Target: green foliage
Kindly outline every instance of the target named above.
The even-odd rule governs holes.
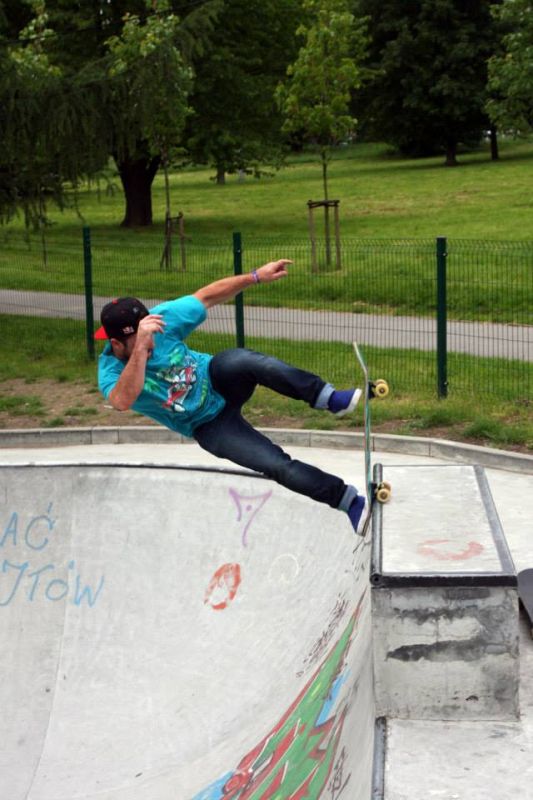
[[[299,27],[298,34],[306,40],[296,60],[287,70],[288,80],[277,88],[277,98],[280,108],[285,119],[283,129],[287,134],[295,134],[316,147],[320,153],[324,193],[324,200],[329,200],[328,181],[328,164],[333,146],[354,136],[357,121],[350,113],[351,91],[360,85],[361,77],[358,62],[362,59],[367,42],[363,23],[356,22],[354,15],[349,11],[349,0],[304,0],[303,7],[310,20]],[[325,206],[326,267],[331,267],[331,254],[329,208]]]
[[[2,319],[2,339],[0,343],[0,380],[5,381],[16,378],[24,379],[29,384],[32,380],[51,379],[72,382],[79,381],[96,382],[96,368],[94,362],[87,358],[83,324],[72,320],[48,320],[33,319],[29,326],[27,317],[5,316]]]
[[[402,0],[359,0],[361,11],[369,15],[372,41],[368,66],[375,75],[358,98],[357,107],[364,115],[367,134],[379,131],[379,137],[398,147],[402,153],[418,156],[446,152],[448,164],[455,164],[458,143],[471,144],[479,140],[483,129],[488,127],[484,106],[486,100],[487,60],[497,46],[498,30],[490,11],[490,0],[476,0],[466,3],[455,0],[417,0],[407,3]]]
[[[188,112],[187,95],[191,87],[192,75],[175,44],[179,27],[179,18],[173,14],[149,16],[143,24],[138,15],[129,14],[125,16],[121,34],[109,38],[105,43],[109,53],[106,65],[110,91],[109,109],[114,135],[116,158],[135,157],[140,143],[144,152],[145,142],[150,155],[160,155],[178,141]]]
[[[505,422],[500,418],[494,418],[482,416],[469,424],[464,428],[464,436],[491,443],[497,446],[506,447],[514,445],[531,447],[533,444],[533,433],[530,426],[524,422],[518,424]]]
[[[42,401],[38,397],[31,395],[28,396],[14,395],[9,396],[0,394],[0,413],[7,412],[15,416],[42,416],[44,412]]]
[[[59,68],[51,63],[45,51],[45,46],[53,37],[42,2],[28,3],[35,15],[20,31],[20,43],[11,43],[0,50],[0,137],[2,148],[0,155],[0,221],[5,221],[11,217],[19,206],[23,207],[28,223],[38,224],[45,219],[45,196],[51,196],[59,200],[62,195],[61,180],[64,174],[57,170],[64,138],[62,109],[57,106],[62,76]],[[71,166],[70,162],[64,165],[68,174]]]
[[[259,176],[264,164],[279,165],[281,158],[281,143],[280,120],[274,103],[274,91],[295,52],[295,32],[300,14],[300,0],[286,0],[282,3],[272,0],[226,0],[210,38],[210,48],[194,59],[195,81],[190,101],[193,111],[188,123],[186,145],[192,161],[198,164],[208,164],[216,169],[218,182],[223,183],[226,175],[241,170]]]
[[[166,0],[148,3],[140,0],[123,0],[112,3],[73,4],[65,0],[49,0],[45,8],[44,0],[29,0],[29,19],[16,6],[4,5],[0,20],[0,38],[10,36],[10,46],[0,47],[0,137],[3,145],[0,155],[0,222],[8,219],[22,206],[29,221],[41,226],[46,220],[46,203],[53,199],[61,208],[65,201],[65,182],[76,184],[83,178],[96,175],[104,168],[111,154],[121,161],[147,160],[154,176],[161,156],[166,156],[180,137],[188,111],[187,96],[191,86],[191,72],[180,51],[182,40],[189,41],[193,30],[201,25],[200,7],[194,9],[195,25],[189,21],[186,33],[181,32],[179,18]],[[218,1],[204,4],[211,9]]]
[[[303,6],[308,15],[309,21],[301,25],[297,32],[305,41],[296,60],[288,69],[286,82],[278,87],[277,100],[285,120],[283,126],[284,131],[313,144],[318,150],[321,156],[325,200],[328,196],[327,163],[330,157],[332,147],[354,136],[357,121],[350,113],[351,92],[361,84],[361,72],[359,66],[366,49],[365,21],[357,21],[351,12],[348,0],[304,0]],[[328,264],[329,260],[329,236],[328,219],[326,214],[326,234],[328,238]]]
[[[492,56],[489,62],[489,88],[493,95],[486,105],[490,118],[502,129],[526,132],[533,130],[533,8],[531,0],[504,0],[502,5],[494,8],[493,12],[495,17],[501,24],[505,32],[502,39],[503,53]]]
[[[87,417],[96,415],[98,412],[98,408],[91,406],[81,406],[77,405],[72,407],[67,408],[64,412],[65,416],[76,417]]]
[[[280,107],[285,117],[283,128],[287,133],[302,133],[304,137],[324,151],[329,147],[353,136],[357,122],[350,113],[351,90],[360,86],[360,72],[358,62],[364,54],[366,40],[362,24],[357,24],[354,15],[350,13],[348,0],[304,0],[303,7],[309,15],[309,22],[300,26],[297,33],[306,40],[295,61],[287,70],[288,80],[278,88],[277,96]]]
[[[329,171],[341,204],[342,238],[379,239],[431,238],[440,233],[460,239],[522,240],[528,235],[533,204],[530,188],[533,178],[533,141],[503,138],[500,144],[500,162],[491,162],[487,143],[461,156],[462,170],[442,170],[440,157],[414,160],[391,154],[388,145],[363,143],[337,149]],[[286,243],[308,238],[306,199],[313,196],[318,178],[314,154],[306,153],[291,157],[286,169],[260,181],[230,179],[222,193],[209,180],[209,169],[192,168],[170,175],[171,191],[178,198],[186,217],[185,228],[191,247],[211,244],[231,250],[231,231],[240,229],[249,245],[249,237],[267,237],[272,244],[270,250],[284,253]],[[94,246],[111,272],[120,255],[119,274],[126,274],[132,257],[149,269],[159,270],[165,209],[164,177],[157,175],[153,188],[155,226],[140,233],[115,227],[122,203],[121,193],[100,191],[95,183],[78,188],[78,209],[92,229]],[[4,289],[6,274],[13,275],[11,286],[30,287],[46,289],[50,285],[38,242],[33,235],[31,248],[23,239],[20,219],[0,229],[0,267]],[[80,218],[68,207],[63,214],[53,213],[49,239],[57,270],[80,273]],[[232,263],[224,249],[217,249],[210,258],[211,263]],[[40,284],[34,271],[42,275]],[[62,279],[56,272],[54,281]]]

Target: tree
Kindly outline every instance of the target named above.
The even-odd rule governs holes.
[[[366,49],[365,21],[358,21],[349,10],[349,0],[304,0],[303,7],[309,16],[309,21],[301,25],[296,33],[306,39],[295,61],[287,70],[288,80],[279,86],[277,94],[278,102],[284,118],[283,130],[288,134],[298,134],[317,149],[321,160],[324,195],[324,200],[328,202],[328,165],[333,147],[354,136],[357,120],[350,114],[351,92],[361,84],[361,73],[359,66]],[[326,240],[329,264],[329,218],[327,204],[325,208]]]
[[[530,132],[533,128],[533,6],[530,0],[504,0],[502,5],[493,9],[494,16],[504,28],[504,34],[502,38],[503,52],[492,57],[489,62],[489,89],[492,95],[487,104],[487,110],[491,119],[501,128],[518,132]]]
[[[109,50],[109,59],[105,59],[109,81],[109,115],[113,132],[113,154],[125,192],[126,210],[123,225],[129,227],[147,225],[152,223],[151,185],[162,159],[167,159],[173,144],[179,141],[188,111],[187,95],[192,83],[191,70],[186,67],[176,44],[179,18],[172,14],[158,14],[148,17],[142,25],[139,16],[127,15],[120,35],[111,37],[106,43]]]
[[[44,0],[29,0],[35,20],[21,29],[16,3],[4,4],[3,30],[10,33],[11,45],[1,50],[11,78],[0,80],[0,106],[14,113],[0,115],[0,134],[10,147],[0,155],[0,212],[12,213],[13,207],[43,194],[43,176],[47,176],[47,194],[61,204],[65,198],[64,183],[97,173],[111,156],[115,158],[126,196],[125,226],[151,224],[151,185],[161,160],[181,135],[187,111],[187,95],[191,85],[191,73],[184,56],[194,50],[193,40],[203,40],[221,0],[197,3],[182,21],[173,10],[181,5],[163,0],[92,0],[74,5],[68,0],[49,0],[45,8]],[[38,175],[32,156],[32,141],[36,146],[42,166]],[[7,190],[11,180],[20,190]],[[40,30],[47,32],[46,37],[34,35]],[[12,43],[14,29],[20,41]]]
[[[84,75],[89,93],[101,87],[104,95],[104,122],[99,137],[107,139],[107,152],[114,157],[124,190],[126,207],[122,226],[149,226],[152,221],[151,186],[162,159],[166,158],[171,146],[180,139],[187,111],[187,95],[191,87],[191,72],[183,52],[190,44],[191,30],[209,26],[211,11],[220,5],[220,0],[201,3],[182,20],[179,15],[180,11],[190,9],[190,4],[163,0],[115,0],[111,3],[94,0],[80,5],[74,11],[69,0],[48,0],[52,23],[58,31],[58,39],[65,45],[55,51],[55,58],[75,81]]]
[[[484,108],[486,100],[487,60],[494,51],[497,33],[491,13],[489,0],[412,0],[408,4],[401,0],[359,0],[361,11],[370,17],[369,30],[372,42],[369,53],[368,67],[373,71],[374,77],[359,96],[357,107],[364,109],[365,121],[370,134],[397,146],[402,153],[417,156],[445,151],[447,165],[456,165],[458,143],[477,143],[488,123]]]
[[[7,221],[19,207],[23,209],[27,223],[39,226],[46,220],[46,199],[53,198],[60,206],[64,200],[63,181],[71,179],[78,173],[79,151],[67,146],[70,137],[75,135],[72,125],[72,110],[76,104],[76,99],[70,96],[64,104],[63,77],[60,69],[52,64],[46,52],[46,46],[53,37],[43,3],[35,2],[26,6],[27,15],[20,14],[21,9],[15,8],[17,24],[22,24],[19,40],[8,38],[14,35],[13,18],[8,15],[11,9],[4,4],[0,21],[5,38],[0,44],[0,138],[2,145],[0,152],[0,220]],[[78,132],[78,140],[83,137],[83,129]],[[101,161],[96,160],[95,168],[101,167]]]
[[[295,32],[301,16],[301,0],[226,0],[210,39],[209,49],[201,53],[194,63],[195,81],[190,100],[192,111],[187,124],[186,146],[193,162],[212,165],[216,171],[217,184],[224,184],[226,174],[241,170],[259,175],[261,164],[279,162],[282,142],[281,126],[275,102],[275,90],[296,50]]]

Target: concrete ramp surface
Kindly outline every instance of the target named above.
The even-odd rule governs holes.
[[[117,465],[35,465],[0,467],[0,621],[2,680],[0,684],[0,799],[11,800],[298,800],[317,798],[363,800],[370,798],[374,725],[368,566],[371,542],[355,537],[346,516],[251,474],[234,471]]]

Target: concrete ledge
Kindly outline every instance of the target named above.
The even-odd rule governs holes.
[[[18,429],[4,430],[0,431],[0,447],[4,448],[9,447],[43,447],[76,445],[102,443],[93,441],[92,429],[86,428],[47,428],[45,429]]]
[[[432,457],[431,451],[432,445],[438,441],[429,438],[417,437],[411,437],[389,434],[372,434],[372,450],[379,451],[403,453],[411,455]]]
[[[158,426],[127,426],[123,427],[24,429],[0,430],[0,447],[40,447],[63,446],[86,444],[185,443],[192,440]],[[533,474],[533,455],[518,453],[445,440],[387,434],[373,434],[371,438],[372,451],[389,452],[446,459],[457,463],[478,464],[482,466],[524,473]],[[348,449],[362,449],[364,441],[362,432],[345,432],[289,429],[259,428],[278,444],[314,447]]]
[[[162,427],[141,426],[137,427],[130,427],[118,428],[119,444],[152,443],[157,444],[168,443],[182,443],[186,441],[185,437],[166,428]]]
[[[434,457],[446,458],[462,463],[478,463],[483,466],[522,472],[531,472],[533,468],[533,456],[490,448],[484,448],[464,443],[457,443],[444,440],[432,440],[430,455]]]
[[[91,444],[97,445],[102,444],[118,444],[120,441],[120,429],[115,427],[103,427],[91,429]]]

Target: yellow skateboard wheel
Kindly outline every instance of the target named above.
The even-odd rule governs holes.
[[[386,503],[390,500],[391,494],[391,486],[388,482],[384,482],[379,484],[376,491],[376,498],[378,502],[382,503]]]
[[[389,393],[389,386],[387,382],[383,379],[379,379],[374,382],[373,392],[375,396],[381,399],[386,397]]]

